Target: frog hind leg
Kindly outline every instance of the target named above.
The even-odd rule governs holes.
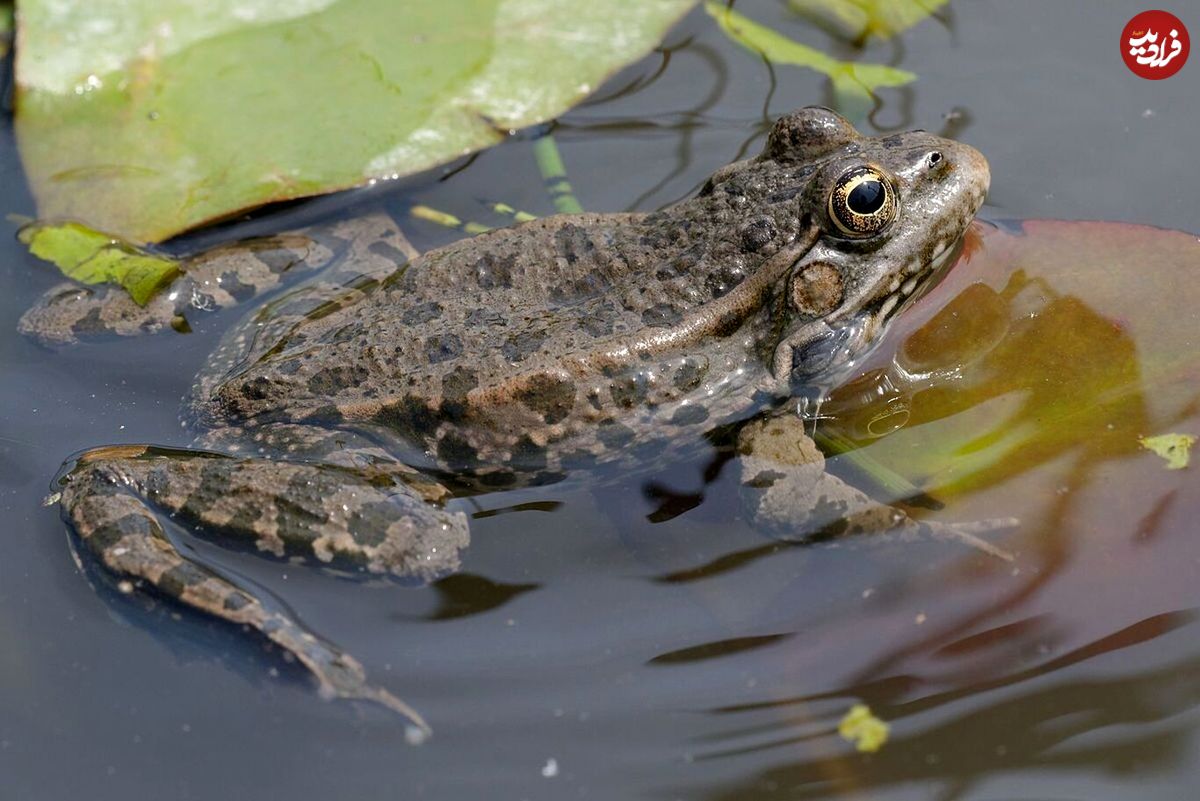
[[[403,483],[385,482],[340,466],[238,458],[196,451],[169,450],[145,446],[112,446],[84,452],[61,478],[61,509],[86,550],[124,591],[147,584],[185,606],[256,630],[295,657],[316,679],[323,697],[373,701],[406,717],[411,722],[410,739],[421,739],[430,729],[418,713],[390,692],[370,684],[359,661],[308,630],[279,604],[255,594],[254,590],[183,555],[163,528],[162,514],[193,525],[199,535],[212,530],[278,556],[309,558],[323,564],[405,576],[431,577],[457,567],[458,551],[468,543],[466,517],[439,509]]]
[[[1018,521],[1009,519],[954,523],[914,519],[901,509],[879,502],[825,470],[825,459],[815,442],[805,434],[803,421],[792,412],[758,419],[739,431],[737,451],[741,470],[741,491],[749,516],[756,527],[786,539],[813,543],[862,534],[888,534],[919,538],[934,537],[958,542],[1004,561],[1013,561],[1013,555],[980,536],[1014,528]]]

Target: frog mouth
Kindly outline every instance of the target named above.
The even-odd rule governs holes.
[[[807,340],[802,336],[790,344],[786,357],[777,349],[774,373],[781,376],[786,368],[793,387],[824,385],[857,362],[877,343],[885,325],[936,286],[962,254],[964,237],[960,236],[933,248],[927,261],[913,261],[877,289],[875,297],[850,315],[826,322],[825,332]]]
[[[881,328],[889,321],[920,298],[944,276],[947,267],[957,261],[962,249],[963,238],[959,237],[935,248],[928,262],[917,264],[916,269],[906,270],[892,278],[878,298],[865,307],[865,315],[868,319],[865,332],[867,341],[873,341]]]

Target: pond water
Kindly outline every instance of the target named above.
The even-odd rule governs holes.
[[[120,596],[77,568],[58,512],[41,504],[64,457],[86,447],[123,441],[186,445],[178,401],[236,310],[193,321],[195,331],[47,352],[15,334],[16,319],[57,278],[10,237],[1,238],[0,387],[0,796],[17,799],[237,798],[796,799],[1179,799],[1200,781],[1200,651],[1196,468],[1167,475],[1150,456],[1095,447],[1078,459],[1074,442],[947,496],[942,520],[1019,514],[1022,527],[995,540],[1017,554],[1011,564],[946,541],[785,547],[743,523],[733,470],[704,481],[709,454],[664,473],[612,476],[601,486],[574,483],[479,497],[462,574],[430,586],[356,582],[252,558],[222,557],[284,598],[304,621],[363,660],[371,676],[423,712],[436,729],[428,744],[409,748],[396,718],[378,709],[318,701],[308,680],[235,631],[162,604]],[[996,243],[1016,218],[1105,219],[1198,232],[1195,197],[1196,65],[1158,83],[1135,78],[1119,60],[1119,31],[1142,6],[1115,2],[957,2],[895,41],[870,45],[861,58],[897,64],[921,76],[909,89],[889,90],[867,130],[947,129],[989,157],[993,190],[980,217],[1002,223],[984,241]],[[713,169],[758,148],[775,114],[829,99],[820,75],[791,67],[771,68],[731,43],[697,10],[669,34],[662,50],[619,74],[555,129],[577,196],[588,210],[654,209],[694,191]],[[547,214],[551,211],[525,135],[459,165],[376,192],[321,199],[189,240],[191,245],[384,206],[423,250],[458,235],[404,217],[411,203],[482,218],[481,198]],[[1149,328],[1130,322],[1118,342],[1101,336],[1118,302],[1076,275],[1038,309],[1073,314],[1090,360],[1148,358],[1157,345]],[[892,723],[892,738],[877,755],[860,755],[834,733],[839,718],[860,700]],[[738,3],[739,11],[816,47],[851,52],[774,1]],[[1200,402],[1176,404],[1168,416],[1135,369],[1130,379],[1148,422],[1200,434]],[[5,212],[32,214],[8,124],[0,132]],[[1025,347],[1055,353],[1063,327],[1032,328]],[[919,327],[911,320],[881,347],[877,368]],[[922,445],[915,419],[891,455]],[[948,304],[970,282],[965,278],[925,300]],[[1200,397],[1195,370],[1172,392]],[[952,403],[942,420],[981,426]],[[683,512],[662,521],[663,487]],[[1200,3],[1174,13],[1200,27]],[[1017,279],[990,276],[999,295]],[[835,459],[834,469],[855,476],[855,465]]]

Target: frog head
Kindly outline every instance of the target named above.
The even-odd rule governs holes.
[[[777,119],[760,156],[727,167],[715,174],[705,189],[748,172],[788,176],[795,195],[790,200],[799,238],[811,242],[785,273],[771,299],[772,323],[761,344],[776,380],[796,382],[827,371],[871,343],[886,322],[943,264],[982,204],[990,183],[986,159],[975,148],[919,130],[875,138],[861,135],[847,120],[829,109],[810,106]],[[783,198],[776,183],[768,200],[775,204]]]

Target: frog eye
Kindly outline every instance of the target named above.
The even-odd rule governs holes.
[[[837,181],[828,199],[828,211],[830,219],[841,233],[850,238],[864,238],[876,235],[885,229],[895,218],[898,206],[896,193],[891,180],[878,169],[868,166],[859,166],[846,171]]]

